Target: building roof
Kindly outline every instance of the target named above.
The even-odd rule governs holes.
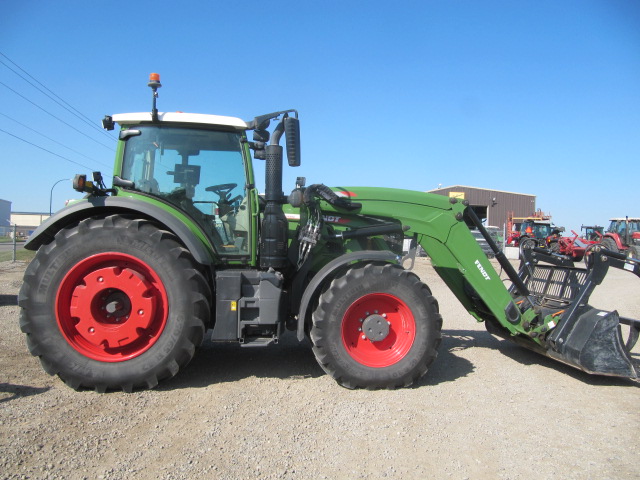
[[[50,215],[49,212],[25,212],[15,211],[11,211],[11,214],[14,215],[44,215],[48,216]]]
[[[454,185],[450,186],[442,187],[434,189],[427,191],[430,193],[436,192],[440,190],[444,190],[456,188],[464,188],[476,190],[481,190],[485,191],[498,192],[510,194],[528,196],[534,197],[537,195],[523,193],[513,192],[494,189],[489,189],[477,187],[460,185]]]

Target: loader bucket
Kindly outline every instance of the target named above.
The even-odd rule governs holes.
[[[586,372],[595,374],[624,377],[635,379],[640,378],[640,362],[632,357],[631,350],[637,339],[640,322],[629,320],[630,326],[630,332],[628,342],[624,342],[620,325],[621,321],[617,312],[607,312],[589,307],[586,311],[579,316],[571,332],[566,336],[558,347],[558,351],[551,349],[547,350],[548,356],[577,367]]]
[[[592,374],[624,377],[638,381],[640,377],[640,356],[632,351],[640,335],[640,321],[620,316],[617,311],[607,311],[595,308],[588,303],[592,292],[603,280],[611,266],[640,276],[640,261],[599,247],[591,252],[587,268],[577,268],[571,260],[538,248],[522,250],[521,266],[518,275],[526,287],[526,297],[536,308],[557,319],[557,324],[544,336],[544,340],[534,344],[526,339],[511,337],[517,342],[547,356]],[[628,332],[627,340],[623,339],[622,324]],[[518,289],[512,286],[512,292]]]

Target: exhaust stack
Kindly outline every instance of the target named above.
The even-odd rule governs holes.
[[[280,112],[285,114],[283,120],[279,122],[271,137],[271,143],[264,148],[264,154],[266,162],[265,169],[265,195],[266,205],[262,225],[260,240],[260,267],[279,269],[287,267],[289,263],[288,256],[287,221],[282,208],[285,199],[282,188],[283,147],[279,145],[280,138],[286,131],[287,155],[290,166],[300,166],[299,122],[297,118],[289,117],[286,112]]]

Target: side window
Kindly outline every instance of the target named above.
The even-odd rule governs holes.
[[[249,255],[251,227],[250,222],[251,216],[246,191],[246,177],[239,133],[151,126],[140,126],[141,134],[129,138],[126,145],[122,172],[123,178],[133,181],[139,190],[159,197],[176,205],[199,223],[221,255]]]

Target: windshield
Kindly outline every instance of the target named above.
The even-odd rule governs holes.
[[[627,227],[627,223],[623,220],[617,220],[619,221],[613,220],[609,227],[608,232],[613,233],[617,233],[620,235],[625,235]],[[630,233],[640,231],[640,221],[634,219],[628,221],[629,231]]]
[[[582,227],[583,230],[584,228],[584,238],[585,238],[592,241],[597,241],[602,236],[597,233],[603,234],[602,233],[604,229],[603,227]]]
[[[248,254],[249,212],[245,183],[245,165],[242,157],[241,133],[158,126],[136,126],[134,131],[140,131],[140,135],[129,136],[126,143],[121,177],[133,181],[137,190],[159,197],[176,205],[200,224],[221,254]]]
[[[548,224],[537,224],[530,222],[524,222],[521,227],[521,234],[531,237],[540,239],[545,238],[551,235],[551,226]]]

